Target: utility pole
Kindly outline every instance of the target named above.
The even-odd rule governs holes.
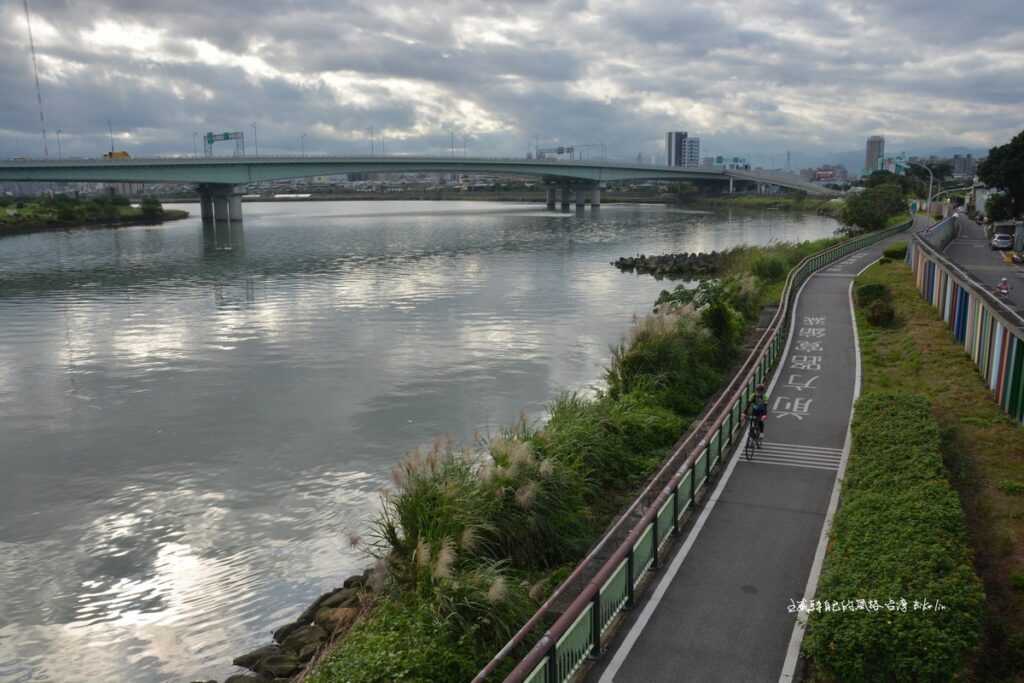
[[[305,149],[304,142],[306,137],[306,133],[302,133],[300,137],[301,155],[303,157],[305,157]]]
[[[62,157],[61,138],[62,129],[58,128],[56,132],[57,137],[58,149],[58,159],[62,161]]]
[[[193,130],[193,158],[198,158],[197,146],[197,142],[198,132]]]
[[[369,130],[370,134],[370,144],[371,156],[374,156],[375,152],[374,145],[374,127],[370,126]]]
[[[110,151],[112,155],[114,151],[114,144],[112,134],[112,128],[110,119],[108,117],[107,121],[108,125],[108,131],[110,142]]]
[[[454,131],[452,128],[450,131],[450,153],[453,158],[455,154],[454,139]]]
[[[253,131],[253,138],[254,144],[255,156],[259,157],[257,132],[256,124],[255,121],[252,125]]]
[[[35,48],[31,28],[28,0],[24,0],[24,7],[31,54],[37,95],[42,136],[44,147],[44,158],[48,159],[48,148],[43,106],[41,95],[41,90],[38,77],[38,72]]]

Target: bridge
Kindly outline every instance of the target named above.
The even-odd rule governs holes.
[[[304,156],[300,157],[231,157],[62,160],[58,161],[26,160],[0,161],[0,181],[63,182],[175,182],[196,184],[200,195],[203,220],[229,221],[241,220],[241,193],[236,187],[255,182],[352,173],[401,173],[406,172],[471,173],[541,177],[547,191],[547,207],[554,210],[559,192],[563,209],[568,209],[574,196],[577,208],[584,207],[589,197],[592,208],[600,206],[600,188],[607,182],[634,180],[689,181],[702,180],[727,182],[731,193],[737,181],[755,185],[760,193],[770,184],[815,195],[836,196],[837,192],[807,182],[795,175],[766,172],[709,168],[693,168],[616,163],[602,160],[582,161],[449,157],[377,157]]]

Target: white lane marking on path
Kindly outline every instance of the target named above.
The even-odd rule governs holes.
[[[729,479],[740,457],[739,452],[746,442],[742,439],[738,439],[727,467],[705,507],[683,545],[677,552],[667,570],[661,576],[652,594],[628,632],[599,679],[598,683],[613,683],[615,676],[626,660],[633,647],[646,627],[691,549]],[[801,286],[794,300],[793,310],[791,316],[790,333],[782,358],[788,358],[797,329],[796,321],[800,298],[804,289],[812,278],[808,277]],[[780,362],[773,375],[766,392],[770,396],[786,364]]]
[[[766,448],[779,448],[806,451],[812,451],[816,452],[842,454],[842,448],[827,447],[797,444],[792,444],[768,441],[763,441],[762,446]]]
[[[848,461],[851,442],[851,428],[854,412],[853,408],[860,394],[862,378],[861,353],[853,301],[853,280],[847,289],[854,341],[855,359],[855,379],[850,413],[842,457],[836,477],[818,544],[806,586],[802,597],[810,599],[816,592],[824,559],[829,533],[838,504],[840,491]],[[782,670],[779,679],[779,683],[789,683],[793,681],[807,622],[806,613],[798,611]],[[877,259],[866,265],[859,273],[858,276],[875,263]]]
[[[744,465],[766,465],[790,467],[820,470],[834,472],[838,470],[838,466],[834,465],[830,466],[821,464],[815,464],[803,462],[790,462],[767,458],[756,458],[750,461],[744,460]]]

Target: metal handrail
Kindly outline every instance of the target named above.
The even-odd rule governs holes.
[[[843,255],[860,240],[865,246],[910,227],[910,222],[892,229],[845,241],[802,259],[789,273],[783,291],[782,304],[743,365],[706,415],[674,451],[623,515],[619,517],[599,543],[578,565],[570,578],[577,576],[588,561],[611,534],[645,499],[656,484],[676,465],[676,470],[623,541],[573,601],[506,678],[505,683],[522,683],[548,655],[551,648],[560,639],[594,599],[601,587],[613,574],[632,551],[633,547],[657,516],[658,512],[688,473],[732,413],[734,402],[739,401],[780,330],[787,327],[795,297],[794,282],[815,261],[839,252]],[[477,683],[486,679],[504,656],[522,641],[543,614],[545,609],[572,581],[566,579],[531,619],[473,680]],[[696,447],[689,450],[690,443],[698,433],[703,435]],[[685,451],[689,451],[681,465],[676,462]],[[705,431],[701,429],[710,421],[711,427]],[[822,260],[819,267],[834,260]],[[722,411],[723,401],[730,407]],[[711,468],[709,448],[708,475]]]

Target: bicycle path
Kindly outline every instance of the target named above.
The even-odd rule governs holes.
[[[803,630],[793,633],[797,615],[790,608],[804,596],[844,452],[858,372],[849,290],[853,277],[878,257],[889,242],[907,239],[903,234],[854,253],[810,277],[799,296],[789,346],[768,390],[769,415],[764,435],[764,448],[749,462],[742,458],[743,439],[691,532],[676,554],[661,567],[648,601],[631,612],[606,653],[586,678],[603,683],[700,681],[705,682],[780,681],[790,651],[789,674]]]

